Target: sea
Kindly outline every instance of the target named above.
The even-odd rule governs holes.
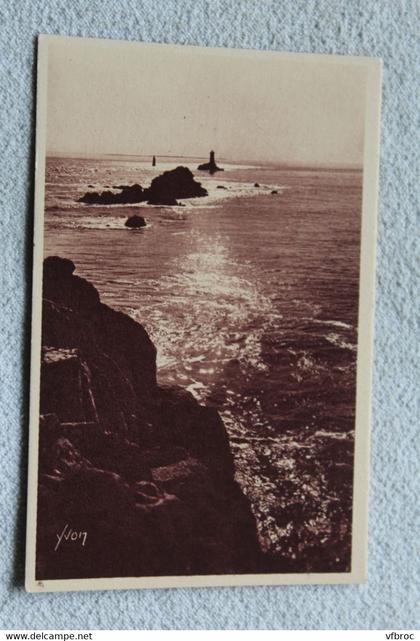
[[[158,157],[154,168],[150,158],[111,156],[97,158],[48,157],[46,163],[44,256],[56,255],[73,260],[77,274],[90,280],[97,288],[104,303],[128,314],[145,327],[157,348],[158,379],[161,384],[179,385],[190,391],[200,403],[217,408],[225,424],[234,458],[237,480],[251,504],[256,520],[261,548],[273,566],[286,571],[346,571],[350,569],[360,240],[362,189],[362,171],[305,167],[293,168],[280,165],[217,160],[224,170],[213,175],[196,170],[207,158]],[[76,202],[87,191],[117,190],[118,184],[148,186],[155,176],[181,165],[189,168],[210,194],[206,197],[179,201],[179,206],[123,205],[88,205]],[[145,217],[147,225],[139,230],[125,227],[125,220],[134,213]]]

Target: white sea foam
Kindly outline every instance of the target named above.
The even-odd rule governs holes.
[[[326,334],[325,338],[331,343],[337,347],[344,349],[347,349],[353,351],[357,351],[357,345],[350,343],[342,338],[339,334],[335,333],[328,333],[330,334]]]
[[[316,319],[306,319],[317,324],[330,325],[341,328],[348,329],[353,329],[352,325],[349,324],[342,321],[334,320],[326,320],[318,319],[314,318]]]
[[[229,199],[236,198],[252,198],[264,195],[271,195],[271,191],[277,191],[277,195],[281,195],[284,186],[278,184],[264,185],[256,187],[251,182],[225,181],[221,181],[216,183],[212,180],[201,180],[203,186],[208,192],[209,196],[186,199],[178,199],[187,209],[206,208],[215,204],[220,204]],[[223,189],[219,188],[218,185],[223,186]]]

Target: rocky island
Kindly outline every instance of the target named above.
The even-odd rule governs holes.
[[[44,262],[39,457],[37,556],[36,579],[63,578],[247,573],[259,571],[261,559],[254,518],[248,501],[235,481],[233,461],[224,424],[216,410],[199,405],[192,395],[181,388],[159,386],[156,376],[156,350],[145,329],[130,317],[101,303],[98,292],[92,284],[74,274],[75,265],[68,259],[49,257]]]
[[[141,228],[146,226],[146,222],[144,218],[142,216],[134,215],[129,217],[125,223],[125,226],[132,229],[136,229]]]
[[[144,189],[140,184],[136,184],[129,186],[120,184],[117,188],[122,190],[117,193],[112,191],[94,192],[87,192],[77,201],[87,204],[98,204],[102,205],[119,204],[134,204],[144,202],[149,204],[171,206],[178,204],[177,199],[184,199],[208,196],[208,192],[195,180],[191,171],[187,167],[179,166],[176,168],[165,172],[151,181],[150,187]]]

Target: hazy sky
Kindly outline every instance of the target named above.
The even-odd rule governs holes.
[[[362,163],[366,81],[366,65],[324,56],[315,59],[279,54],[161,46],[93,40],[52,38],[48,40],[48,80],[47,153],[184,155],[205,157],[210,149],[216,149],[216,158],[291,163],[348,165]]]

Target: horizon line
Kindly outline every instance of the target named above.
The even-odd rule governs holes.
[[[145,153],[147,154],[104,152],[93,153],[81,152],[69,152],[54,150],[45,152],[45,158],[57,158],[94,159],[114,157],[123,158],[153,158],[154,155],[156,158],[193,159],[205,160],[209,156],[191,155],[161,154]],[[336,169],[363,170],[363,163],[313,163],[293,161],[292,162],[284,161],[264,161],[256,159],[237,159],[233,160],[222,156],[217,156],[218,161],[233,164],[237,163],[252,164],[260,164],[285,168],[302,168]]]

